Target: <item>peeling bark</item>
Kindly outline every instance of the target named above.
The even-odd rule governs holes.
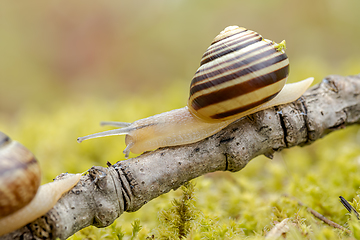
[[[360,75],[344,77],[340,76],[328,76],[319,84],[311,88],[300,98],[294,102],[268,109],[238,120],[216,134],[199,142],[188,145],[162,148],[155,151],[145,153],[138,157],[117,163],[106,168],[100,167],[92,167],[88,172],[72,190],[61,198],[54,208],[45,215],[24,227],[7,235],[0,237],[0,239],[31,239],[56,238],[65,239],[81,229],[91,225],[98,227],[105,227],[109,225],[125,211],[130,212],[136,211],[149,201],[180,186],[187,181],[210,172],[221,171],[240,171],[251,159],[263,154],[271,159],[274,152],[287,148],[306,145],[311,143],[335,130],[341,129],[348,125],[360,123]]]

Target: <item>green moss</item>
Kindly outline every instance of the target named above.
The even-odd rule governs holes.
[[[194,186],[191,182],[186,182],[181,188],[182,192],[182,197],[179,199],[174,199],[172,202],[173,207],[167,210],[161,211],[159,218],[161,225],[155,230],[156,234],[156,238],[165,239],[182,239],[187,237],[190,232],[192,228],[192,223],[197,217],[198,213],[195,209],[194,204]]]
[[[105,229],[98,229],[94,227],[90,227],[83,229],[71,237],[71,239],[75,240],[86,239],[90,240],[95,239],[93,240],[100,239],[115,239],[119,240],[128,239],[134,240],[132,239],[137,239],[142,228],[140,224],[140,220],[136,219],[133,223],[131,223],[132,228],[132,232],[122,231],[122,227],[117,225],[118,224],[114,223],[107,228]]]
[[[287,239],[351,239],[360,237],[360,226],[359,221],[351,217],[339,201],[340,195],[349,201],[360,213],[360,136],[360,128],[355,125],[346,129],[337,131],[303,148],[297,147],[276,153],[273,161],[261,156],[254,159],[242,170],[236,173],[224,172],[211,173],[193,180],[193,184],[189,184],[176,191],[172,191],[153,200],[134,213],[125,213],[110,226],[103,229],[91,227],[82,230],[74,235],[70,239],[204,239],[264,239],[265,235],[279,222],[286,218],[290,219],[290,231],[285,235]],[[101,120],[131,121],[179,106],[177,101],[165,101],[157,96],[144,101],[133,98],[125,100],[110,101],[90,99],[76,105],[71,101],[64,101],[60,104],[52,107],[52,111],[46,111],[36,106],[30,106],[21,112],[13,119],[0,119],[0,128],[12,137],[27,146],[39,159],[43,173],[43,182],[47,182],[62,172],[83,172],[95,165],[106,166],[106,161],[113,163],[124,159],[122,152],[125,146],[123,137],[111,137],[76,143],[76,137],[103,130],[98,124]],[[317,211],[329,219],[351,230],[351,235],[329,226],[313,216],[292,197]],[[170,87],[168,94],[177,94],[177,87]],[[120,108],[122,111],[113,111]]]

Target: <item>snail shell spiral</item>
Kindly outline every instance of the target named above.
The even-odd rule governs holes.
[[[215,121],[221,121],[233,118],[270,100],[276,96],[281,90],[285,84],[289,70],[289,61],[283,49],[277,44],[269,40],[264,39],[260,34],[242,27],[230,26],[220,33],[213,41],[202,57],[200,66],[191,82],[190,91],[190,95],[187,106],[192,113],[201,119],[208,122]]]
[[[30,202],[34,197],[40,185],[41,178],[39,165],[33,154],[22,145],[15,141],[13,141],[7,136],[4,133],[0,132],[0,218],[4,217],[22,208]]]

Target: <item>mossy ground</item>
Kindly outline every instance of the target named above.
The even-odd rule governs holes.
[[[211,173],[191,181],[187,188],[169,192],[153,200],[134,213],[125,213],[112,225],[104,229],[98,229],[91,227],[81,230],[69,239],[144,239],[148,238],[177,239],[181,236],[190,239],[263,239],[268,231],[285,218],[290,218],[290,230],[286,235],[286,239],[352,239],[360,237],[360,223],[349,215],[339,201],[339,195],[352,202],[355,208],[360,209],[359,187],[360,183],[360,127],[352,126],[345,129],[339,130],[308,146],[291,148],[275,154],[275,158],[271,160],[261,156],[254,159],[242,170],[236,173],[224,172]],[[38,157],[43,171],[43,183],[47,182],[62,172],[76,173],[85,171],[94,165],[106,166],[106,161],[115,162],[123,159],[124,139],[120,136],[86,141],[80,145],[76,141],[76,137],[103,130],[97,125],[100,120],[117,120],[130,121],[164,110],[157,107],[162,103],[162,108],[170,109],[174,106],[182,107],[179,100],[163,102],[167,96],[149,98],[146,102],[134,99],[112,102],[88,100],[76,104],[65,101],[49,109],[30,106],[16,116],[16,121],[3,119],[0,123],[0,129],[6,129],[6,133],[26,146]],[[316,218],[303,207],[299,205],[298,201],[317,211],[329,219],[353,231],[350,235],[341,230],[333,228]],[[175,95],[180,86],[170,87],[169,94]]]
[[[184,106],[187,100],[189,82],[197,68],[202,55],[215,35],[229,25],[243,26],[258,32],[266,38],[279,42],[285,38],[287,45],[286,52],[291,62],[289,82],[293,82],[313,76],[317,83],[325,76],[331,74],[350,75],[359,73],[360,60],[359,53],[360,24],[359,15],[360,1],[354,0],[333,1],[323,0],[289,1],[285,0],[267,1],[210,0],[204,1],[133,1],[68,1],[66,5],[61,1],[32,1],[2,1],[0,11],[0,130],[22,143],[36,155],[43,171],[43,183],[48,182],[62,172],[82,173],[92,166],[106,166],[107,161],[114,163],[123,159],[124,137],[111,137],[76,143],[77,137],[108,129],[99,127],[98,123],[103,120],[131,121]],[[200,177],[192,181],[195,186],[192,200],[184,203],[189,204],[191,221],[187,239],[263,239],[266,233],[278,222],[289,217],[293,226],[285,237],[289,239],[360,239],[360,226],[357,220],[350,217],[337,198],[342,195],[359,209],[360,127],[353,126],[346,129],[337,131],[309,146],[292,148],[276,154],[273,161],[261,156],[254,159],[238,173],[219,172]],[[161,218],[164,211],[177,219],[174,200],[180,201],[185,196],[180,189],[163,195],[151,201],[135,213],[125,213],[112,225],[106,229],[87,228],[74,235],[71,239],[134,239],[178,237],[172,223]],[[346,234],[323,223],[298,204],[297,200],[352,231],[352,235]],[[133,225],[137,226],[137,234],[133,233]]]

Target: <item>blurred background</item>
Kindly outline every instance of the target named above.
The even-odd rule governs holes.
[[[248,1],[240,0],[203,0],[199,1],[183,0],[122,1],[108,0],[51,1],[34,0],[30,1],[0,1],[0,129],[14,139],[21,142],[37,156],[43,170],[43,182],[48,182],[62,172],[82,172],[94,165],[106,166],[106,161],[113,163],[123,159],[124,137],[110,137],[77,143],[77,137],[109,129],[98,126],[100,121],[107,120],[132,122],[138,119],[173,109],[185,106],[189,92],[189,84],[200,62],[201,57],[215,36],[228,25],[238,25],[256,31],[266,38],[278,42],[285,39],[287,44],[286,52],[290,60],[290,75],[288,81],[293,82],[314,76],[316,83],[329,74],[351,75],[360,73],[360,0],[304,0],[300,1],[278,0],[269,1],[259,0]],[[337,199],[340,194],[349,199],[355,196],[360,184],[360,147],[360,133],[357,125],[335,133],[304,148],[295,148],[276,154],[273,162],[260,156],[239,173],[226,173],[224,178],[233,177],[240,183],[236,187],[238,194],[223,189],[231,189],[231,181],[218,181],[219,175],[198,179],[198,199],[200,203],[208,199],[216,217],[227,219],[247,211],[246,217],[253,217],[261,203],[268,209],[270,198],[277,202],[278,195],[284,192],[299,197],[309,205],[328,214],[341,214],[340,223],[346,223],[345,211],[339,204]],[[135,213],[123,216],[120,221],[131,229],[130,223],[137,216],[149,226],[156,225],[156,213],[170,204],[172,198],[165,194]],[[269,207],[269,214],[260,218],[242,220],[241,228],[261,232],[274,214]],[[332,172],[333,181],[327,177]]]
[[[30,2],[2,1],[0,7],[0,110],[2,119],[5,115],[11,117],[27,105],[39,105],[45,109],[54,103],[65,100],[75,102],[83,101],[84,96],[94,99],[115,99],[131,95],[143,100],[145,95],[162,95],[169,86],[179,85],[187,88],[199,64],[200,58],[214,37],[227,26],[234,25],[243,26],[258,32],[266,38],[279,42],[285,38],[287,45],[287,53],[290,59],[291,69],[289,81],[297,81],[310,76],[315,76],[317,81],[329,74],[338,74],[347,75],[360,73],[360,17],[358,13],[360,2],[356,0],[318,0],[290,1],[282,0],[264,1],[260,0],[252,1],[227,0],[221,1],[160,0],[148,1],[96,1],[92,0],[71,2],[34,0]],[[187,89],[181,95],[183,107],[188,96]]]

